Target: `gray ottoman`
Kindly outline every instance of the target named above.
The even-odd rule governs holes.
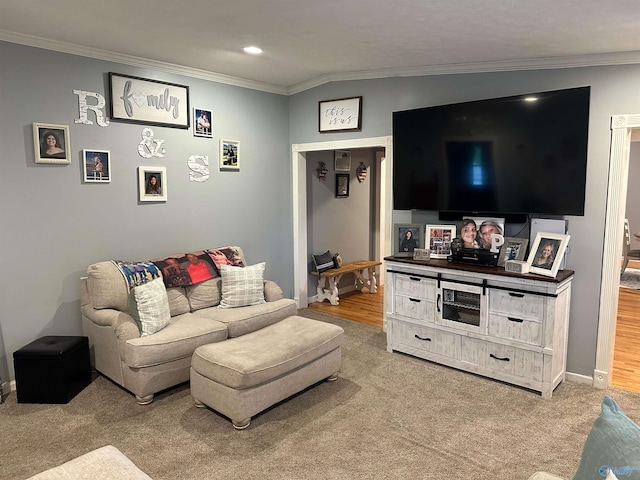
[[[334,325],[293,315],[277,323],[248,334],[220,342],[198,347],[193,354],[190,373],[191,393],[198,407],[207,406],[230,418],[235,428],[240,429],[248,427],[253,416],[280,401],[324,379],[335,380],[342,363],[341,347],[344,339],[344,329]]]

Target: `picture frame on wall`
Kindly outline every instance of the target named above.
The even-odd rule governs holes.
[[[62,125],[46,123],[32,123],[33,133],[34,159],[35,163],[56,164],[71,164],[71,150],[69,130],[69,125]]]
[[[212,132],[213,126],[213,118],[212,111],[210,110],[197,107],[193,107],[193,116],[192,120],[193,126],[193,132],[194,136],[199,137],[212,138],[213,136]]]
[[[110,118],[115,121],[120,121],[129,123],[146,124],[176,128],[186,129],[190,127],[189,86],[109,72],[110,112]]]
[[[347,131],[360,131],[362,127],[362,96],[343,98],[323,101],[319,101],[319,133],[325,133]]]
[[[87,149],[83,149],[83,160],[84,182],[93,183],[111,183],[110,155],[110,151],[106,150]]]
[[[336,172],[351,172],[351,152],[347,150],[334,150],[334,168]]]
[[[571,235],[546,232],[538,232],[530,250],[527,262],[531,273],[552,277],[556,276],[565,253]]]
[[[414,250],[417,248],[425,248],[425,242],[423,235],[425,228],[425,224],[394,224],[393,246],[394,256],[397,257],[413,257]]]
[[[166,168],[164,167],[152,166],[139,166],[138,169],[139,193],[139,202],[167,202],[167,183]]]
[[[337,173],[336,176],[335,194],[336,198],[344,198],[349,197],[350,174]]]
[[[425,247],[430,250],[430,257],[435,259],[442,258],[447,258],[451,253],[451,247],[453,239],[456,237],[456,225],[427,225],[425,229]]]
[[[529,241],[528,239],[511,237],[505,237],[503,246],[501,247],[497,265],[504,267],[506,260],[514,260],[523,261],[526,257],[526,251]]]
[[[240,141],[228,140],[220,139],[220,170],[232,170],[239,171],[240,167]]]

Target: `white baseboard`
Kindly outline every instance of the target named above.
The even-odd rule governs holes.
[[[590,377],[585,375],[568,372],[567,371],[565,377],[567,381],[575,383],[588,384],[593,386],[594,382],[593,377]]]

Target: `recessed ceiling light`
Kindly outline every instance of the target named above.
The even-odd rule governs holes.
[[[254,46],[249,46],[244,48],[245,53],[253,55],[258,55],[262,53],[263,52],[262,49],[259,48]]]
[[[529,102],[535,102],[539,99],[537,97],[531,96],[530,97],[526,97],[525,96],[524,101]]]

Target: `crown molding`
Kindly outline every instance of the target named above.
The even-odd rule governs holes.
[[[622,52],[570,56],[536,58],[519,60],[487,62],[476,62],[415,67],[346,72],[325,74],[288,87],[254,81],[195,68],[97,49],[64,42],[55,41],[35,36],[27,35],[0,29],[0,40],[44,49],[143,68],[147,68],[224,84],[276,94],[290,96],[331,82],[402,77],[518,71],[638,64],[640,63],[640,51]]]
[[[304,82],[299,83],[288,88],[288,94],[292,95],[330,82],[355,80],[376,79],[398,77],[424,76],[497,72],[588,67],[636,64],[640,64],[640,50],[630,52],[621,52],[570,56],[537,58],[518,60],[435,65],[430,66],[362,71],[328,74],[319,76]]]
[[[259,82],[180,65],[164,62],[92,48],[82,46],[65,42],[55,41],[39,37],[16,33],[0,29],[0,41],[14,43],[70,54],[143,68],[148,68],[163,71],[167,73],[182,75],[229,85],[288,96],[287,88],[280,86]]]

